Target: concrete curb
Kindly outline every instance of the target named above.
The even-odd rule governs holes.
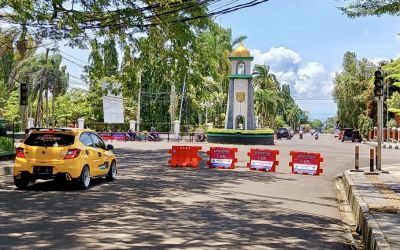
[[[400,149],[400,144],[391,144],[383,143],[382,146],[382,148],[389,149]],[[363,141],[362,144],[367,144],[373,146],[377,146],[377,143],[375,142]]]
[[[345,171],[343,177],[343,181],[348,201],[350,205],[357,226],[356,230],[362,235],[363,239],[366,249],[392,249],[381,229],[375,219],[370,212],[369,208],[356,188],[354,183],[348,171]]]

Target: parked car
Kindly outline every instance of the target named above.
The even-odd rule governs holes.
[[[339,140],[343,141],[341,142],[347,141],[351,141],[353,137],[353,132],[352,134],[353,128],[345,128],[343,129],[342,129],[339,136]]]
[[[277,139],[283,139],[281,138],[291,139],[292,137],[290,131],[286,128],[279,128],[276,132]]]
[[[351,128],[345,128],[341,131],[339,139],[343,142],[346,141],[358,142],[362,142],[362,137],[359,131]]]
[[[112,151],[113,145],[106,145],[99,135],[93,131],[82,129],[60,129],[56,128],[52,129],[35,129],[28,134],[28,136],[21,145],[16,150],[16,157],[15,164],[13,168],[13,176],[15,185],[19,188],[26,188],[30,182],[39,179],[59,179],[71,182],[75,182],[83,189],[88,189],[92,177],[105,177],[110,180],[115,180],[117,172],[116,158]]]

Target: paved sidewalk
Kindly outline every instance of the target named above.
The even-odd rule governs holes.
[[[12,169],[14,162],[15,161],[0,161],[0,176],[3,175],[12,175]]]
[[[344,183],[348,200],[355,218],[358,232],[362,234],[363,239],[366,249],[400,249],[400,165],[393,165],[391,166],[382,166],[382,169],[388,171],[387,173],[379,172],[379,175],[369,175],[362,172],[356,172],[346,171],[343,176]]]

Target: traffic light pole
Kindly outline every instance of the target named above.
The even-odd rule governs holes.
[[[381,152],[382,148],[383,130],[383,96],[380,96],[378,97],[377,98],[377,141],[378,139],[377,144],[378,142],[376,153],[376,170],[381,171]]]

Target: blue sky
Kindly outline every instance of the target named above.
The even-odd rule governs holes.
[[[310,112],[311,118],[325,119],[336,114],[336,106],[331,99],[332,84],[335,72],[340,70],[343,53],[347,51],[355,52],[360,59],[364,57],[376,62],[383,59],[397,58],[400,54],[400,37],[396,34],[400,32],[399,18],[388,16],[350,19],[341,13],[336,7],[343,5],[343,1],[333,0],[271,0],[263,4],[224,15],[214,20],[223,26],[232,28],[233,36],[244,35],[248,36],[244,43],[255,58],[254,63],[265,63],[271,66],[271,71],[276,74],[281,82],[290,84],[293,95],[302,109]],[[80,64],[85,66],[89,52],[65,47],[61,47],[65,57]],[[64,59],[71,75],[80,77],[82,68]],[[71,77],[72,85],[78,86],[80,81]],[[66,55],[75,56],[72,58]]]
[[[343,1],[331,0],[271,0],[256,7],[245,9],[219,17],[215,20],[225,27],[231,27],[234,37],[241,35],[248,35],[244,45],[251,50],[255,63],[265,63],[271,66],[271,71],[277,75],[281,82],[290,84],[293,96],[299,99],[297,103],[305,110],[310,111],[311,118],[325,119],[330,116],[334,116],[336,112],[336,105],[327,99],[331,98],[332,81],[335,72],[340,70],[343,53],[347,51],[355,52],[360,59],[364,57],[376,62],[383,59],[397,58],[400,53],[400,39],[397,35],[400,31],[399,18],[388,16],[351,19],[341,13],[336,6],[343,6]]]

